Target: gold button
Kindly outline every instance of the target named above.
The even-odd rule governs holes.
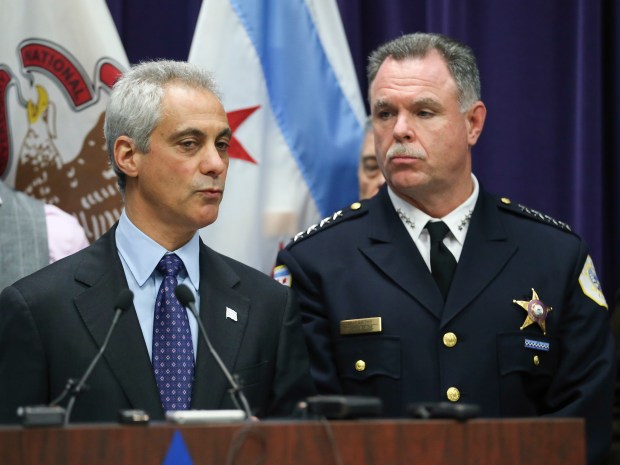
[[[501,197],[501,202],[507,205],[510,205],[511,204],[511,200],[509,198],[503,197],[502,199]]]
[[[356,210],[362,207],[360,202],[355,202],[349,207],[353,210]]]
[[[358,360],[355,364],[355,369],[360,372],[365,370],[366,366],[366,365],[365,361],[361,360]]]
[[[444,334],[443,338],[443,342],[446,347],[454,347],[457,343],[457,337],[453,332],[449,332]]]
[[[452,402],[457,402],[460,398],[460,392],[457,388],[453,387],[450,387],[447,391],[447,398]]]
[[[538,366],[540,364],[540,360],[538,355],[536,355],[533,357],[533,361],[534,365]]]

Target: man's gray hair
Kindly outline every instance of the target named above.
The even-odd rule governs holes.
[[[219,97],[215,82],[210,74],[198,66],[185,62],[166,60],[143,62],[130,68],[115,84],[107,107],[104,128],[104,134],[110,163],[114,170],[121,193],[124,197],[126,181],[126,176],[115,163],[114,156],[114,149],[115,141],[122,135],[130,137],[135,143],[138,150],[147,153],[150,149],[150,137],[155,127],[159,124],[161,117],[161,106],[165,88],[170,83],[179,84],[187,87],[206,90]]]
[[[444,35],[432,33],[414,33],[401,36],[382,45],[371,54],[368,59],[367,73],[369,88],[372,84],[380,67],[387,58],[391,57],[397,61],[413,58],[422,58],[435,49],[443,57],[452,76],[456,83],[458,95],[457,95],[461,112],[465,112],[477,101],[481,99],[481,89],[479,72],[474,54],[470,47]]]

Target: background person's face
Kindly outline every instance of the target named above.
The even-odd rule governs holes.
[[[366,199],[374,196],[385,182],[385,180],[378,164],[375,153],[375,139],[371,130],[365,134],[358,169],[358,177],[359,183],[360,199]]]

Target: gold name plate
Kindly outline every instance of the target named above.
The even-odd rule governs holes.
[[[340,334],[343,335],[366,334],[371,333],[378,333],[382,331],[381,317],[374,317],[370,318],[344,320],[340,322]]]

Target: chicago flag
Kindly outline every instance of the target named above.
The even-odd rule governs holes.
[[[127,58],[104,0],[0,0],[0,149],[0,177],[8,184],[48,203],[54,204],[77,217],[91,241],[107,230],[120,215],[121,199],[116,186],[116,179],[108,164],[103,138],[103,118],[110,90],[117,77],[128,67]]]
[[[265,272],[270,272],[278,249],[301,230],[357,199],[357,162],[363,134],[364,109],[350,53],[335,0],[203,0],[188,61],[199,64],[213,73],[220,89],[233,133],[229,154],[231,158],[224,197],[218,220],[200,232],[206,243],[217,250]]]

